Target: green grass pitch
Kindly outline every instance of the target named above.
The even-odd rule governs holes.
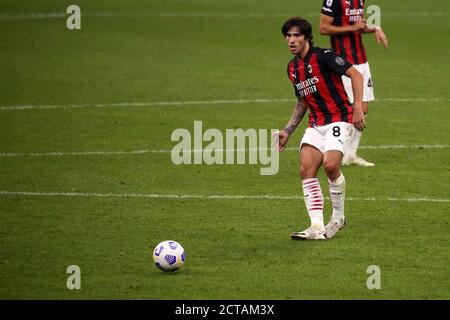
[[[450,67],[450,3],[445,0],[367,1],[382,8],[382,25],[391,43],[388,50],[376,45],[373,35],[364,35],[378,100],[370,105],[368,127],[363,136],[360,154],[377,165],[373,168],[343,167],[347,182],[346,214],[349,226],[327,242],[292,242],[289,233],[303,229],[310,223],[301,197],[297,151],[286,151],[280,155],[280,172],[273,176],[260,176],[260,165],[173,165],[169,152],[106,154],[101,152],[146,150],[169,151],[176,144],[169,137],[176,128],[192,129],[194,120],[202,120],[204,128],[282,128],[290,117],[294,101],[293,89],[286,76],[286,65],[291,58],[280,32],[282,22],[293,15],[302,15],[312,22],[316,46],[329,47],[329,39],[318,34],[319,14],[322,1],[163,0],[141,1],[76,1],[81,9],[81,30],[67,30],[65,9],[74,1],[28,1],[2,0],[0,7],[0,284],[0,299],[449,299],[450,169],[450,98],[449,91]],[[151,254],[156,244],[169,238],[180,242],[186,250],[186,265],[179,271],[168,275],[154,267]],[[67,290],[67,266],[78,265],[81,269],[81,290]],[[379,265],[381,272],[381,290],[369,290],[366,286],[369,265]],[[212,195],[231,196],[291,196],[291,199],[207,198]],[[291,138],[288,147],[297,147],[306,124],[305,119]],[[171,198],[166,195],[197,195],[201,198]],[[322,170],[319,177],[326,194],[326,181]],[[128,194],[158,195],[162,197],[120,196]],[[198,101],[190,104],[160,104],[156,103]],[[326,219],[330,214],[330,202],[326,201]],[[57,151],[63,155],[41,155]],[[257,99],[274,100],[262,104]],[[233,103],[213,103],[230,99]]]

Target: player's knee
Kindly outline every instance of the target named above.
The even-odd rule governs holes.
[[[340,164],[338,161],[332,160],[325,160],[323,164],[324,169],[328,177],[329,176],[334,176],[339,172],[340,168]]]
[[[309,166],[307,166],[302,163],[300,167],[300,175],[302,179],[306,179],[310,178],[315,177],[316,173],[314,169]]]
[[[306,167],[302,164],[300,167],[300,175],[302,179],[305,179],[307,177],[307,173],[308,171]]]

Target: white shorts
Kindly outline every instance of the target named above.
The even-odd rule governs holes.
[[[323,153],[332,150],[336,150],[342,152],[344,155],[344,146],[351,137],[353,133],[354,128],[353,124],[348,123],[344,122],[336,122],[324,126],[310,127],[306,129],[300,144],[300,150],[303,144],[308,144],[313,146]]]
[[[369,63],[367,62],[363,64],[355,65],[353,66],[362,74],[363,78],[364,85],[363,98],[363,102],[368,102],[374,100],[374,96],[373,83],[370,70]],[[353,104],[354,100],[353,95],[353,91],[350,78],[346,76],[342,76],[342,79],[345,90],[349,99],[349,102]]]

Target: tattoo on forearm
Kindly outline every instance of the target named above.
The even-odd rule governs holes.
[[[306,107],[302,101],[297,101],[296,105],[295,107],[291,118],[284,130],[285,131],[290,135],[293,133],[303,118],[306,112]]]

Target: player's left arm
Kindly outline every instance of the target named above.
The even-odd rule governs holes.
[[[370,27],[366,24],[364,29],[361,31],[364,33],[374,33],[376,39],[378,44],[384,43],[383,44],[386,49],[388,48],[388,41],[387,37],[384,32],[380,26],[374,26]],[[363,20],[364,22],[366,21],[364,20]]]
[[[340,76],[345,75],[351,79],[352,88],[354,97],[353,112],[353,123],[355,127],[359,130],[363,130],[365,127],[365,118],[362,109],[363,85],[363,78],[361,74],[354,66],[341,56],[337,55],[332,49],[327,49],[320,53],[318,58],[320,63],[326,66],[332,70]]]
[[[355,128],[361,131],[365,128],[365,118],[362,107],[363,87],[363,78],[360,72],[353,66],[346,70],[345,75],[351,79],[352,88],[354,97],[353,110],[353,123]]]

